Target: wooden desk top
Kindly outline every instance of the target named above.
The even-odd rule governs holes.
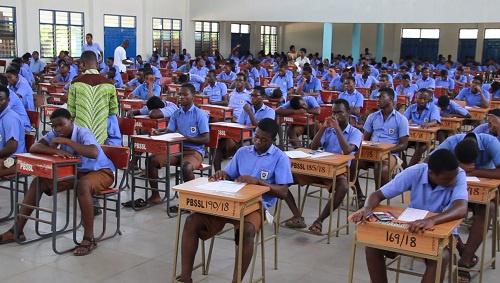
[[[217,105],[207,104],[200,104],[199,107],[202,108],[215,108],[223,110],[233,110],[235,109],[230,107]]]
[[[369,150],[384,151],[389,150],[394,147],[396,146],[396,144],[381,142],[363,141],[362,142],[361,149]]]
[[[460,122],[464,121],[465,119],[466,118],[456,117],[441,117],[441,120],[444,121]]]
[[[136,102],[140,102],[144,104],[146,104],[146,101],[145,101],[141,99],[122,99],[119,101],[124,102],[132,102],[132,103]]]
[[[18,160],[22,160],[31,161],[35,163],[47,163],[56,164],[75,163],[80,163],[82,160],[79,158],[65,158],[57,156],[41,154],[23,153],[19,153],[21,154],[14,154],[14,155]]]
[[[412,131],[427,132],[432,133],[436,133],[439,129],[440,131],[440,127],[436,126],[437,127],[432,127],[425,129],[420,127],[422,126],[419,125],[415,125],[417,126],[409,126],[410,133]]]
[[[332,165],[342,165],[355,158],[353,155],[346,155],[334,153],[331,153],[331,155],[316,158],[312,157],[300,158],[295,158],[291,160],[294,161],[304,161],[317,163],[321,164]],[[312,151],[311,149],[303,148],[294,149],[297,151],[301,151],[307,153],[311,153]]]
[[[162,138],[163,135],[152,136],[142,135],[131,135],[131,138],[134,139],[138,139],[154,141],[163,142],[173,142],[182,141],[186,139],[185,137],[181,137],[167,138],[166,137]]]
[[[490,108],[483,108],[475,107],[465,106],[465,110],[466,109],[470,112],[475,112],[486,113],[492,109]]]
[[[498,187],[500,184],[500,179],[493,179],[481,178],[477,178],[481,181],[478,182],[474,181],[468,181],[467,184],[470,185],[475,185],[483,187],[494,188]]]
[[[135,119],[149,120],[158,121],[167,121],[170,119],[168,118],[150,118],[149,115],[135,115],[134,118]]]
[[[234,201],[244,203],[254,199],[262,195],[270,190],[270,188],[264,186],[249,184],[245,185],[242,189],[235,193],[223,193],[216,191],[205,190],[197,188],[196,186],[205,184],[209,182],[207,177],[201,177],[175,186],[174,185],[173,190],[179,192],[179,194],[186,193],[191,193],[196,195],[214,198],[230,201]]]
[[[209,123],[210,126],[212,126],[227,127],[232,128],[246,130],[252,130],[257,127],[248,125],[243,125],[238,123],[224,122],[215,122],[213,123]]]

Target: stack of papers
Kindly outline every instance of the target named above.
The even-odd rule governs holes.
[[[201,185],[196,186],[196,187],[204,190],[222,192],[226,192],[233,193],[237,192],[241,189],[247,184],[245,183],[239,183],[231,181],[224,181],[226,180],[222,181],[211,182]]]
[[[316,152],[309,157],[313,158],[317,158],[329,156],[333,155],[333,153],[327,152]]]
[[[478,177],[472,176],[467,176],[466,179],[467,182],[480,182],[480,179],[476,178]]]
[[[154,140],[168,140],[178,138],[183,138],[184,136],[178,133],[168,133],[170,134],[166,134],[155,136],[154,136],[149,137]]]
[[[307,154],[307,153],[300,151],[296,150],[298,151],[285,151],[285,153],[288,157],[293,159],[296,158],[302,158],[311,157],[311,154]]]
[[[424,219],[428,212],[429,211],[417,209],[407,207],[403,212],[398,218],[398,220],[410,222],[422,219]]]

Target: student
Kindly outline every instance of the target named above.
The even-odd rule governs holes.
[[[303,72],[301,78],[301,80],[297,88],[297,93],[302,96],[312,96],[312,97],[316,96],[315,98],[318,104],[323,104],[320,93],[322,89],[321,83],[319,79],[313,76],[312,75],[312,68],[308,66],[307,66],[303,68]]]
[[[179,61],[179,57],[175,50],[176,49],[171,49],[171,55],[168,57],[172,57],[172,60],[175,61]]]
[[[490,103],[490,95],[488,91],[483,90],[481,86],[482,86],[483,80],[481,76],[474,76],[471,83],[471,87],[462,89],[459,93],[454,99],[461,100],[466,100],[466,106],[473,107],[475,106],[483,108],[488,108]]]
[[[202,77],[196,74],[190,72],[190,73],[183,74],[179,76],[179,83],[183,84],[186,83],[192,84],[195,88],[195,93],[197,93],[200,91],[201,85],[205,83],[205,77]],[[208,69],[207,72],[208,74]]]
[[[276,115],[285,116],[299,114],[309,114],[320,115],[320,109],[319,105],[314,97],[310,96],[298,97],[300,96],[295,96],[277,109],[276,110]],[[294,125],[290,125],[288,129],[288,135],[290,142],[293,147],[297,147],[301,146],[301,141],[300,143],[299,137],[307,132],[306,126]],[[309,125],[309,133],[311,139],[314,135],[314,125]],[[317,123],[316,126],[320,126]]]
[[[416,85],[412,84],[411,85],[411,80],[410,76],[406,74],[402,76],[401,83],[399,86],[397,86],[395,91],[397,95],[404,95],[408,97],[409,97],[410,104],[411,103],[413,103],[415,98],[414,94],[418,91],[418,87]]]
[[[195,64],[191,69],[189,72],[190,74],[194,74],[199,76],[205,79],[206,76],[209,70],[205,67],[205,61],[201,58],[196,58],[195,63]]]
[[[114,57],[108,57],[106,61],[106,66],[100,70],[100,73],[103,74],[107,74],[109,70],[109,68],[114,67],[118,72],[119,70],[118,66],[114,64]]]
[[[388,76],[387,77],[389,83],[392,88],[393,84],[393,79],[392,75],[389,74],[388,69],[387,67],[381,67],[380,70],[380,74],[378,78],[377,79],[381,78],[380,77],[380,75],[384,74]]]
[[[139,68],[136,73],[135,76],[135,78],[131,80],[124,85],[124,89],[127,91],[132,91],[144,83],[144,68]]]
[[[364,207],[353,215],[351,220],[363,224],[377,206],[385,199],[391,199],[407,191],[411,191],[409,208],[423,209],[440,214],[408,223],[408,231],[413,234],[422,233],[436,225],[447,222],[460,219],[466,216],[468,196],[465,171],[461,169],[455,156],[448,150],[442,149],[435,151],[429,160],[429,164],[419,164],[409,168],[400,173],[390,182],[369,196]],[[385,258],[394,258],[398,255],[394,252],[386,251],[370,247],[365,248],[367,266],[372,282],[387,282],[387,275]],[[433,282],[437,272],[441,272],[440,282],[443,281],[450,258],[449,249],[445,248],[443,252],[442,270],[437,270],[437,262],[432,260],[425,260],[426,268],[421,282]]]
[[[6,70],[6,77],[9,83],[9,89],[18,95],[22,102],[26,110],[35,111],[34,101],[33,96],[33,91],[31,87],[26,80],[19,78],[19,72],[15,69],[11,68]]]
[[[439,109],[432,101],[432,93],[428,89],[422,88],[417,93],[417,97],[416,102],[408,107],[405,112],[404,115],[408,120],[410,124],[419,125],[422,129],[427,129],[431,127],[438,126],[441,122],[440,113]],[[427,143],[423,142],[412,142],[408,145],[415,145],[415,151],[408,165],[408,166],[412,166],[420,162],[422,155],[427,149]],[[406,159],[403,154],[403,167],[406,168]]]
[[[385,159],[380,169],[375,163],[375,176],[381,175],[381,180],[382,184],[378,184],[378,178],[375,178],[377,186],[381,186],[385,184],[389,181],[388,174],[394,168],[398,161],[399,153],[407,148],[409,135],[409,127],[407,118],[393,108],[394,91],[389,88],[384,88],[379,90],[379,94],[377,103],[380,110],[368,116],[363,127],[364,131],[363,140],[377,142],[383,142],[397,144],[390,149],[391,154],[389,164]],[[355,183],[358,199],[358,206],[362,207],[364,203],[365,197],[359,185],[359,179]],[[359,162],[359,169],[366,169],[370,165],[366,162]]]
[[[115,67],[110,67],[107,73],[107,79],[111,81],[111,82],[115,87],[116,88],[121,88],[123,85],[123,81],[121,75],[117,70]]]
[[[246,74],[242,73],[238,73],[235,82],[235,90],[231,93],[228,106],[234,109],[233,112],[233,122],[236,122],[243,110],[243,105],[250,103],[250,92],[244,88],[247,80]]]
[[[499,136],[500,128],[500,109],[496,108],[489,111],[488,119],[488,123],[485,123],[478,126],[471,132],[473,132],[477,134],[482,133],[491,135],[495,137],[500,141],[500,134]]]
[[[253,140],[254,145],[241,147],[223,171],[217,171],[211,180],[232,180],[239,182],[269,187],[270,191],[262,196],[264,208],[268,210],[277,203],[277,198],[283,199],[288,191],[288,184],[293,182],[289,158],[278,148],[274,144],[279,127],[273,119],[265,118],[258,123]],[[238,229],[244,229],[243,245],[242,271],[243,278],[252,258],[254,246],[254,238],[260,227],[261,223],[260,211],[255,211],[245,217],[244,227],[239,227],[239,221],[200,213],[191,213],[186,220],[182,237],[182,272],[178,280],[182,282],[192,282],[192,273],[194,261],[198,246],[199,239],[206,240],[214,236],[222,230],[227,222],[235,225],[235,236],[239,233]],[[235,267],[232,281],[237,283],[237,271]]]
[[[34,77],[30,69],[28,64],[25,62],[29,63],[29,59],[31,55],[29,53],[22,56],[25,58],[14,58],[11,63],[11,65],[15,64],[15,65],[19,66],[19,74],[23,76],[26,79],[30,86],[34,86],[35,81]]]
[[[374,78],[376,77],[371,76],[371,67],[368,65],[363,65],[362,68],[363,74],[359,75],[355,77],[355,83],[356,87],[365,87],[371,89],[369,90],[373,90],[379,82]]]
[[[74,61],[73,57],[69,56],[67,58],[67,63],[70,68],[70,69],[73,74],[77,74],[74,76],[77,76],[79,71],[79,67],[74,63]]]
[[[364,102],[364,98],[362,94],[355,89],[355,78],[351,76],[350,76],[344,79],[344,87],[345,91],[341,93],[338,97],[339,99],[343,99],[348,100],[351,111],[351,115],[358,117],[361,115],[361,109],[363,106]]]
[[[152,71],[155,77],[155,83],[159,85],[160,83],[160,79],[162,76],[162,75],[158,68],[154,66],[152,66],[148,63],[145,63],[144,66],[144,71]]]
[[[171,72],[176,72],[177,70],[177,64],[175,60],[173,60],[172,56],[167,56],[166,70],[167,69],[173,71]]]
[[[94,222],[93,205],[93,196],[101,191],[109,188],[114,180],[114,165],[106,156],[94,136],[88,129],[80,127],[74,124],[69,111],[63,108],[54,111],[50,117],[53,130],[46,135],[31,147],[30,153],[35,153],[70,158],[77,157],[83,160],[77,165],[78,177],[76,192],[81,212],[84,230],[82,242],[76,246],[73,252],[74,256],[82,256],[90,254],[97,246],[94,237],[93,226]],[[53,180],[37,177],[31,182],[29,190],[25,195],[23,203],[29,206],[22,206],[19,212],[20,215],[30,216],[33,210],[30,206],[36,205],[37,197],[41,197],[37,191],[37,183],[40,182],[40,191],[48,195],[53,193]],[[16,222],[19,240],[26,241],[23,231],[28,218],[21,217],[17,223]],[[73,188],[74,180],[67,180],[58,182],[58,192],[64,191]],[[0,243],[14,242],[14,228],[1,235]],[[91,51],[86,51],[91,53],[95,60],[95,54]]]
[[[271,84],[273,84],[277,85],[280,89],[283,95],[284,100],[286,101],[288,96],[294,93],[293,84],[293,75],[292,77],[287,75],[286,64],[280,64],[278,68],[278,72],[274,75],[271,81]]]
[[[284,95],[281,90],[282,89],[276,88],[278,89],[266,88],[265,90],[267,97],[268,95],[268,100],[278,102],[278,105],[282,105],[285,101]]]
[[[467,76],[464,75],[464,69],[460,67],[461,68],[457,68],[455,73],[454,76],[452,76],[454,79],[455,85],[456,85],[462,88],[467,84],[469,80]]]
[[[345,79],[350,76],[350,74],[349,69],[346,68],[341,71],[341,76],[338,76],[333,79],[330,83],[329,86],[330,90],[335,91],[344,91],[343,87]]]
[[[32,130],[30,121],[25,108],[21,100],[12,90],[8,89],[9,91],[9,98],[10,100],[8,104],[9,104],[10,109],[16,113],[21,119],[22,120],[25,131],[30,132]],[[7,78],[3,75],[0,74],[0,85],[7,87],[8,87],[8,82]]]
[[[325,152],[354,155],[357,150],[361,147],[362,135],[360,131],[349,124],[350,115],[349,110],[349,103],[343,99],[339,99],[333,102],[332,116],[327,117],[325,121],[320,127],[311,144],[311,149],[316,150],[321,146]],[[306,224],[295,203],[294,197],[289,190],[285,200],[294,216],[285,222],[285,225],[292,228],[305,228]],[[346,174],[340,174],[336,179],[335,191],[333,197],[333,210],[336,210],[342,202],[349,187]],[[294,174],[294,179],[300,186],[309,185],[313,183],[319,183],[327,185],[329,191],[331,191],[332,184],[332,180],[318,177],[314,177],[306,175]],[[330,199],[319,216],[308,229],[312,232],[321,234],[323,221],[330,216],[331,199]]]
[[[269,77],[269,75],[266,68],[262,68],[259,60],[254,60],[253,59],[252,64],[253,65],[252,72],[254,68],[257,72],[259,77],[259,83],[260,81],[260,77]],[[260,86],[260,85],[261,84],[257,85]]]
[[[207,114],[193,104],[193,98],[195,91],[193,84],[183,84],[180,88],[178,95],[180,108],[175,111],[170,118],[167,128],[152,130],[151,134],[156,135],[167,133],[177,132],[187,138],[183,143],[183,181],[189,181],[195,179],[193,171],[199,168],[203,161],[205,153],[204,145],[208,143],[210,139],[209,134],[208,118]],[[158,179],[158,170],[167,165],[167,158],[170,158],[170,165],[179,165],[180,157],[171,157],[164,154],[154,154],[149,157],[147,162],[149,167],[148,176],[150,180],[151,191],[151,195],[147,201],[150,203],[160,203],[162,199],[159,194],[157,181],[152,181]]]
[[[135,63],[129,67],[132,69],[135,69],[140,70],[138,69],[144,68],[145,62],[143,60],[141,55],[137,55],[136,58]]]
[[[166,118],[170,118],[173,113],[180,108],[175,104],[166,100],[162,100],[157,96],[152,96],[147,100],[146,105],[142,108],[138,110],[131,110],[127,112],[127,118],[133,118],[137,115],[148,115],[150,118],[155,119]]]
[[[431,74],[430,73],[429,69],[424,67],[423,69],[422,67],[422,78],[418,80],[417,80],[416,84],[418,89],[426,88],[432,91],[435,89],[435,80],[429,76]]]
[[[32,60],[30,64],[30,69],[33,74],[35,77],[35,79],[39,80],[40,76],[43,75],[45,66],[45,63],[41,60],[40,60],[38,51],[33,51],[32,56]]]
[[[452,100],[446,95],[441,95],[434,103],[439,107],[440,111],[440,117],[450,117],[469,118],[471,117],[468,111],[460,105]],[[444,141],[448,136],[452,132],[445,130],[439,130],[437,133],[437,138],[440,143],[444,142]]]
[[[236,79],[236,75],[232,70],[232,68],[231,64],[227,63],[229,64],[224,65],[224,71],[222,72],[216,77],[219,82],[226,84],[226,86],[231,85],[231,83]]]
[[[13,154],[26,152],[25,141],[25,133],[22,119],[20,117],[10,106],[10,91],[5,85],[0,85],[0,177],[13,174],[16,172],[15,160],[11,158]],[[0,244],[2,241],[0,238]]]
[[[446,70],[441,70],[440,75],[440,77],[435,80],[435,85],[436,87],[440,86],[445,88],[446,92],[446,94],[450,96],[454,94],[453,93],[455,87],[455,83],[453,79],[449,77],[448,76],[448,71]]]
[[[59,65],[59,67],[60,73],[53,77],[50,81],[51,84],[55,86],[64,86],[68,83],[72,81],[75,76],[71,73],[70,72],[70,66],[64,62]]]
[[[203,95],[208,95],[210,96],[209,100],[210,104],[223,106],[227,106],[228,104],[227,88],[226,84],[217,81],[216,74],[215,70],[210,70],[208,73],[206,78],[207,84],[203,90]]]
[[[385,74],[380,74],[379,77],[379,88],[376,89],[371,92],[370,99],[377,99],[379,92],[380,89],[383,88],[388,87],[392,89],[391,85],[388,78],[390,77],[389,75]],[[394,100],[395,101],[397,101],[397,97],[395,95]]]
[[[152,65],[153,66],[158,68],[160,66],[160,62],[161,60],[159,55],[156,50],[154,50],[152,56],[148,59],[148,63]]]
[[[297,59],[295,59],[295,64],[300,68],[304,68],[306,63],[310,64],[310,62],[309,58],[305,56],[307,52],[305,48],[301,48],[298,55]]]
[[[484,134],[469,133],[467,134],[457,134],[446,139],[444,143],[439,145],[436,150],[443,149],[447,149],[454,152],[461,166],[469,176],[473,176],[493,179],[498,178],[500,171],[500,143],[497,138],[490,135]],[[457,248],[461,257],[458,263],[459,266],[469,268],[477,264],[478,258],[474,254],[482,242],[482,235],[484,224],[486,209],[486,205],[474,204],[469,204],[469,208],[473,209],[474,216],[469,236],[465,245],[459,240]],[[458,282],[466,282],[470,281],[470,274],[465,271],[459,271],[459,277],[463,277]],[[495,203],[493,200],[490,205],[490,217],[495,214]],[[433,151],[431,158],[436,154]]]
[[[104,58],[103,50],[102,49],[98,43],[93,42],[93,36],[91,33],[87,33],[86,36],[86,43],[88,44],[84,44],[82,47],[82,52],[87,51],[87,50],[92,51],[96,54],[96,58],[97,60],[100,58]]]
[[[492,100],[500,100],[500,82],[496,81],[494,81],[490,86],[488,90],[491,95]]]
[[[406,66],[401,66],[400,68],[400,72],[395,74],[393,77],[394,80],[402,80],[402,78],[404,75],[408,75],[410,78],[410,82],[412,78],[411,72],[410,74],[408,71],[408,67]]]
[[[147,100],[152,97],[155,96],[160,96],[161,92],[161,87],[156,84],[155,82],[155,78],[153,73],[148,71],[144,75],[144,82],[136,88],[133,91],[130,95],[131,96],[138,99]]]
[[[191,60],[191,55],[188,53],[187,53],[186,49],[183,49],[182,52],[181,56],[182,54],[184,57],[184,62],[189,62],[190,58]],[[180,57],[179,59],[181,59]]]

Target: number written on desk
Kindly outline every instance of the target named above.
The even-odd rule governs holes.
[[[226,132],[223,130],[218,130],[218,135],[221,136],[226,136]]]
[[[393,232],[386,231],[386,242],[389,242],[394,243],[394,242],[401,247],[404,246],[416,247],[417,243],[416,242],[416,237],[410,236],[408,234],[404,234]]]
[[[285,122],[294,122],[294,121],[293,117],[283,117]]]
[[[292,169],[304,170],[311,171],[316,171],[320,173],[325,173],[326,171],[326,167],[318,165],[312,164],[306,164],[294,162],[291,163]]]
[[[229,209],[229,203],[224,201],[203,200],[188,198],[186,200],[186,204],[187,206],[196,207],[204,209],[208,209],[216,211],[228,211]]]
[[[131,109],[131,105],[129,104],[123,104],[124,109]]]
[[[142,122],[136,122],[135,125],[137,127],[142,127]]]
[[[21,161],[19,161],[19,165],[21,170],[23,170],[27,171],[34,172],[33,165],[31,164],[26,163]]]
[[[142,143],[134,143],[134,147],[137,149],[147,150],[146,149],[146,145]]]
[[[479,188],[475,187],[469,187],[468,185],[467,189],[470,196],[471,195],[475,196],[480,195],[480,192]]]
[[[410,132],[410,134],[411,138],[418,139],[423,139],[424,137],[424,133],[418,132]]]

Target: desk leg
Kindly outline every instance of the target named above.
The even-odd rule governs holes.
[[[330,244],[330,240],[332,227],[333,215],[333,208],[334,198],[336,190],[336,179],[337,171],[337,167],[334,171],[333,175],[333,179],[331,191],[330,204],[330,213],[328,230],[327,237],[327,244]],[[337,218],[337,228],[336,235],[338,238],[339,226],[339,218]],[[321,206],[321,201],[320,203],[320,214],[322,209]],[[339,208],[336,209],[340,209],[340,206]]]
[[[355,260],[356,246],[357,239],[356,241],[357,232],[358,231],[354,230],[352,239],[351,252],[351,257],[349,273],[349,277],[348,282],[351,283],[353,282],[353,276]]]
[[[181,221],[181,217],[182,213],[178,213],[177,218],[177,230],[175,242],[174,259],[173,263],[172,282],[177,282],[176,278],[177,274],[176,275],[177,265],[178,256],[179,244],[180,237]]]
[[[261,210],[260,208],[261,214],[261,223],[260,228],[261,232],[260,234],[261,256],[262,280],[260,280],[264,283],[265,283],[265,250],[264,246],[265,242],[264,231],[264,216],[265,212],[264,209],[263,204],[264,203],[260,202]],[[277,261],[277,256],[275,253],[275,261]],[[252,256],[256,256],[255,254]]]
[[[244,209],[242,209],[240,215],[240,223],[238,247],[237,269],[237,283],[241,283],[242,279],[242,258],[243,246],[242,248],[243,243],[243,239],[244,233],[243,234],[244,222]]]

